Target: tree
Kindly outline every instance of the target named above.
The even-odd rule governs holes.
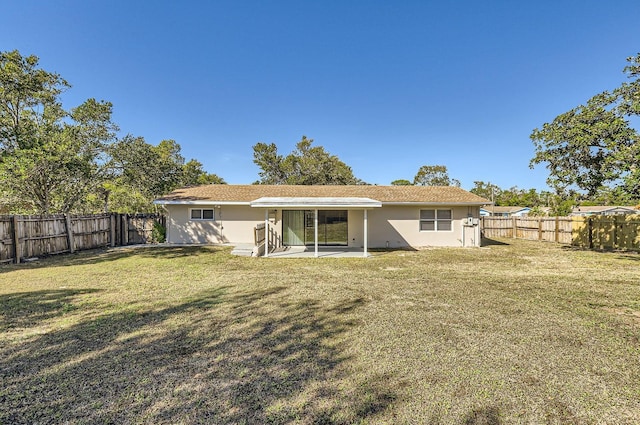
[[[150,202],[156,197],[169,192],[181,184],[184,159],[180,153],[180,146],[174,140],[163,140],[156,146],[147,143],[144,138],[128,135],[114,144],[110,152],[111,158],[112,179],[116,185],[128,187],[142,195]]]
[[[207,173],[204,169],[202,163],[194,159],[191,159],[182,166],[182,173],[181,186],[188,186],[210,184],[226,184],[226,182],[220,177],[215,174]]]
[[[68,111],[63,108],[59,98],[62,92],[71,86],[59,75],[39,68],[37,56],[23,57],[18,51],[0,52],[0,182],[0,208],[5,212],[34,213],[51,213],[75,211],[90,212],[109,209],[109,197],[119,203],[118,210],[125,212],[148,210],[153,198],[186,184],[225,183],[220,177],[205,172],[198,161],[192,160],[186,163],[180,152],[180,145],[172,140],[165,140],[154,146],[147,144],[144,139],[127,136],[116,143],[117,127],[111,120],[113,106],[110,102],[91,99]]]
[[[38,124],[42,125],[45,118],[50,112],[61,109],[58,98],[60,94],[70,86],[60,75],[37,68],[40,59],[34,55],[23,57],[18,50],[8,52],[0,52],[0,155],[14,150],[30,148],[35,140]]]
[[[21,132],[21,142],[3,155],[0,171],[4,184],[4,188],[20,201],[25,212],[32,210],[39,213],[67,212],[73,210],[92,191],[101,183],[105,175],[104,150],[106,145],[114,139],[116,127],[111,121],[111,104],[107,102],[98,102],[94,99],[90,99],[69,113],[64,112],[61,108],[53,106],[45,107],[42,115],[32,122],[28,139],[25,132]]]
[[[185,163],[185,159],[181,154],[181,147],[175,140],[163,140],[157,146],[147,143],[144,138],[127,135],[112,146],[110,150],[111,161],[110,162],[111,176],[102,193],[109,199],[111,210],[122,212],[144,211],[152,208],[152,200],[179,187],[203,184],[225,184],[224,180],[217,175],[207,173],[199,161],[192,159]]]
[[[470,192],[489,200],[493,201],[496,205],[500,205],[495,201],[501,197],[502,189],[496,185],[489,182],[487,184],[483,181],[474,181],[474,187],[470,191]]]
[[[253,146],[254,156],[253,162],[262,170],[259,172],[260,180],[256,183],[263,184],[270,184],[274,185],[283,184],[287,184],[287,174],[283,169],[283,157],[277,153],[277,147],[274,143],[268,144],[260,142]]]
[[[3,183],[1,190],[4,198],[12,199],[20,212],[36,212],[40,213],[67,212],[75,208],[101,181],[104,175],[105,166],[104,148],[114,140],[117,127],[111,121],[112,104],[108,102],[89,99],[79,106],[66,112],[62,107],[58,96],[71,85],[58,75],[38,68],[38,59],[35,55],[24,57],[17,51],[0,53],[0,173]]]
[[[586,103],[558,116],[550,123],[544,123],[541,129],[535,128],[530,137],[535,145],[535,155],[530,164],[531,168],[544,162],[549,172],[548,184],[560,194],[572,188],[582,192],[588,197],[593,197],[600,191],[609,187],[621,189],[632,197],[640,197],[640,136],[625,117],[640,114],[640,53],[636,56],[628,58],[629,65],[623,69],[629,78],[635,80],[623,84],[611,92],[606,91],[592,97]]]
[[[396,186],[408,186],[412,185],[412,182],[408,180],[404,179],[399,179],[391,182],[391,185]]]
[[[423,165],[418,171],[413,182],[414,185],[429,186],[453,186],[460,187],[460,180],[450,178],[448,174],[447,167],[443,165]]]
[[[304,137],[297,143],[294,151],[285,157],[279,154],[274,143],[268,144],[260,142],[253,146],[254,154],[254,163],[260,168],[258,184],[267,184],[316,185],[336,185],[363,184],[363,182],[356,178],[350,168],[336,156],[328,153],[320,146],[312,146],[313,140]]]

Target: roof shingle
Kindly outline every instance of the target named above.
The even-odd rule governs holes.
[[[212,184],[178,189],[162,197],[156,199],[155,203],[161,204],[207,202],[233,202],[246,203],[264,197],[285,197],[360,198],[371,198],[386,203],[464,204],[475,205],[491,204],[490,201],[460,188],[447,186],[381,186],[359,185],[317,185],[313,186],[293,185],[216,185]]]

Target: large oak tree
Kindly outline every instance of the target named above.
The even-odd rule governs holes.
[[[318,185],[339,185],[364,184],[354,176],[351,168],[336,156],[329,153],[321,146],[312,146],[314,140],[303,137],[296,145],[295,150],[285,157],[278,153],[277,146],[273,143],[268,144],[260,142],[253,146],[254,156],[254,163],[260,168],[258,184]]]
[[[550,123],[546,123],[540,128],[534,129],[530,137],[535,145],[535,155],[531,161],[531,167],[544,163],[549,171],[548,184],[560,193],[575,190],[581,191],[587,198],[593,198],[600,192],[613,190],[621,198],[640,198],[640,138],[629,119],[640,114],[640,55],[626,59],[629,64],[623,69],[631,81],[622,83],[618,88],[595,95],[584,104],[559,115]]]

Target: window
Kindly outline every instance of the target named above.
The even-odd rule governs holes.
[[[452,210],[440,210],[432,209],[430,210],[420,210],[420,231],[452,231]]]
[[[191,209],[190,212],[190,216],[191,220],[214,220],[214,210],[212,209]]]

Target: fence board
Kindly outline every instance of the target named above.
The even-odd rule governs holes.
[[[14,249],[12,231],[12,218],[7,216],[2,216],[0,219],[0,263],[3,263],[13,261],[13,253]]]

